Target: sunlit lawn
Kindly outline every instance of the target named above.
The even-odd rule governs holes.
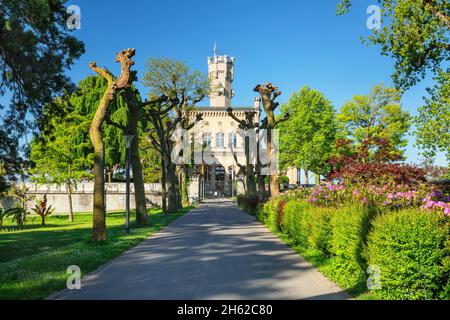
[[[104,243],[98,244],[91,241],[92,219],[92,214],[75,214],[75,222],[69,224],[67,216],[51,216],[46,219],[46,226],[40,226],[40,219],[28,220],[27,225],[21,230],[17,230],[8,218],[4,220],[4,227],[0,232],[0,299],[39,299],[46,298],[50,293],[65,288],[68,275],[66,271],[68,266],[75,265],[79,266],[83,275],[87,274],[138,243],[170,223],[191,209],[187,208],[176,214],[163,215],[160,210],[153,210],[149,212],[148,226],[142,227],[137,227],[133,224],[130,236],[124,233],[125,214],[121,212],[107,214],[108,240]]]

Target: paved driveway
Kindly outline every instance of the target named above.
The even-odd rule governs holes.
[[[349,297],[302,258],[282,242],[252,217],[242,212],[230,202],[205,204],[185,215],[166,228],[83,279],[81,290],[65,290],[51,296],[51,299],[223,299],[348,299]]]

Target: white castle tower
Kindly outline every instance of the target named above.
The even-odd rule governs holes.
[[[230,57],[226,55],[220,56],[216,55],[216,45],[214,48],[214,57],[208,57],[208,74],[211,84],[211,92],[209,96],[210,100],[210,107],[231,107],[231,100],[234,95],[234,91],[231,85],[234,79],[234,57]]]

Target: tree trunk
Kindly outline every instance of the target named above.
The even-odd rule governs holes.
[[[264,203],[266,195],[265,184],[265,176],[263,176],[260,174],[258,174],[258,193],[259,201]]]
[[[315,176],[316,183],[317,187],[320,183],[320,174],[315,173],[317,174]]]
[[[247,196],[255,196],[257,193],[256,188],[256,184],[254,174],[255,176],[254,169],[254,165],[250,164],[247,167],[246,181],[247,187]]]
[[[69,222],[73,222],[74,220],[73,210],[72,197],[71,183],[69,180],[66,185],[67,191],[68,200],[69,206]]]
[[[90,131],[90,137],[94,150],[94,191],[93,214],[93,228],[92,241],[102,241],[106,240],[106,217],[105,206],[106,208],[105,199],[105,165],[104,142],[103,143],[101,128],[106,115],[107,110],[112,99],[111,86],[109,86],[105,92],[100,102],[91,124]]]
[[[162,194],[161,205],[163,213],[164,214],[168,213],[167,212],[167,194],[166,169],[164,157],[162,157],[161,162],[161,169],[162,167],[161,174],[161,180]]]
[[[130,134],[134,136],[131,146],[131,161],[133,176],[133,180],[135,192],[136,221],[137,225],[147,225],[147,211],[146,202],[145,189],[139,150],[139,140],[138,127],[141,111],[136,100],[136,94],[130,87],[126,91],[127,100],[130,111],[130,118],[128,127],[130,131]]]
[[[304,169],[305,173],[305,182],[308,187],[309,185],[309,173],[308,169]]]
[[[41,225],[44,226],[45,226],[45,216],[42,216],[41,218],[42,220]]]
[[[168,186],[168,198],[167,209],[168,213],[172,213],[176,212],[179,208],[178,202],[179,198],[177,190],[178,180],[175,165],[172,164],[170,160],[166,157],[165,162],[166,160],[166,175]]]
[[[106,240],[106,222],[105,201],[104,156],[104,145],[101,133],[101,125],[104,120],[96,116],[92,123],[90,133],[91,139],[94,149],[94,193],[93,216],[93,228],[92,241],[102,241]],[[100,106],[97,112],[101,110]]]
[[[134,48],[120,51],[116,56],[116,61],[121,63],[121,76],[116,80],[109,72],[102,68],[98,68],[95,62],[89,63],[89,67],[98,74],[104,77],[107,81],[107,87],[100,101],[92,121],[89,132],[91,141],[94,148],[94,191],[93,214],[93,228],[92,241],[102,241],[106,240],[106,223],[105,184],[105,160],[104,141],[103,143],[101,128],[106,116],[111,101],[115,99],[116,91],[130,85],[130,68],[134,63],[131,59],[135,53]]]
[[[113,182],[112,181],[112,169],[110,168],[105,168],[106,174],[106,181],[109,183]]]
[[[271,197],[278,196],[280,193],[278,172],[276,171],[277,169],[272,166],[272,129],[267,129],[267,141],[266,145],[267,145],[266,150],[267,160],[269,163],[269,181],[270,187]]]

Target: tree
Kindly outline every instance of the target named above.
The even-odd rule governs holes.
[[[254,88],[254,92],[258,92],[261,96],[263,108],[266,115],[266,117],[262,122],[261,128],[266,130],[266,152],[267,160],[269,163],[269,178],[270,192],[271,196],[277,196],[280,192],[278,177],[278,172],[272,168],[270,168],[273,164],[272,162],[275,150],[272,149],[273,131],[280,123],[289,119],[289,114],[285,114],[283,118],[276,119],[275,115],[275,111],[279,105],[279,103],[275,101],[282,93],[278,89],[278,87],[274,86],[269,82],[264,85],[258,85]]]
[[[108,114],[105,119],[107,123],[121,130],[124,134],[133,136],[130,147],[130,159],[133,172],[133,181],[135,189],[136,221],[138,225],[143,225],[147,224],[147,213],[145,191],[139,147],[140,140],[139,133],[140,135],[139,125],[142,118],[142,102],[138,90],[130,85],[125,88],[121,93],[122,98],[128,107],[127,110],[127,121],[125,125],[113,121]]]
[[[442,67],[450,58],[450,3],[446,0],[380,0],[383,7],[382,13],[388,23],[380,30],[374,30],[368,41],[381,46],[382,54],[393,58],[395,62],[395,71],[392,77],[397,88],[404,90],[409,89],[426,76],[427,71],[431,71],[435,75],[438,85],[430,92],[433,98],[440,96],[432,103],[428,99],[425,106],[419,109],[419,115],[416,119],[417,129],[417,144],[425,151],[425,156],[434,156],[436,151],[448,152],[446,146],[450,145],[449,134],[441,136],[434,133],[448,132],[448,116],[449,112],[448,95],[448,82],[450,70],[443,71]],[[350,9],[351,0],[342,0],[338,7],[338,13],[342,14]],[[433,139],[438,135],[440,139]]]
[[[110,104],[115,98],[118,91],[130,85],[133,79],[133,75],[130,69],[134,63],[131,59],[135,54],[135,49],[127,49],[119,52],[116,56],[116,62],[120,62],[121,66],[121,74],[119,78],[114,78],[110,72],[103,68],[99,68],[94,61],[89,64],[92,70],[106,79],[108,84],[103,96],[100,101],[96,112],[92,120],[89,132],[92,144],[94,148],[94,193],[93,216],[93,232],[92,239],[95,241],[102,241],[106,240],[105,183],[104,169],[105,167],[105,154],[104,143],[102,135],[102,124],[104,123]]]
[[[382,85],[377,85],[372,88],[370,95],[358,95],[344,105],[337,116],[337,119],[340,132],[339,133],[342,137],[351,139],[360,145],[364,140],[377,139],[387,140],[393,148],[392,151],[402,155],[407,144],[407,140],[405,136],[410,126],[410,116],[408,112],[402,110],[400,103],[401,96],[398,90],[391,88],[387,88]]]
[[[7,180],[14,180],[17,178],[16,173],[20,172],[20,168],[21,168],[24,161],[20,155],[20,152],[18,140],[11,137],[7,131],[0,128],[0,195],[8,189]]]
[[[67,92],[64,96],[54,99],[51,104],[46,105],[43,115],[43,124],[39,134],[32,140],[30,158],[36,167],[30,170],[32,180],[41,183],[52,183],[65,185],[68,191],[69,203],[69,209],[71,203],[70,199],[72,190],[81,178],[92,179],[93,149],[89,136],[89,127],[100,100],[107,87],[107,82],[102,76],[88,76],[87,78],[79,82],[74,93]],[[125,145],[123,139],[124,130],[130,121],[130,109],[126,101],[120,94],[111,102],[102,128],[105,145],[105,155],[106,181],[112,182],[114,170],[125,165]],[[143,207],[138,204],[145,201],[145,194],[142,202],[139,197],[135,197],[136,208]],[[141,222],[143,215],[139,216],[138,209],[136,215],[137,224]],[[138,93],[135,99],[140,99]],[[144,131],[140,129],[140,135]],[[134,173],[138,171],[133,168]]]
[[[147,60],[146,69],[142,82],[149,90],[149,100],[143,103],[146,114],[146,118],[151,124],[151,128],[149,133],[153,146],[160,152],[163,170],[162,180],[163,188],[163,196],[165,191],[165,181],[167,177],[167,194],[168,198],[167,207],[167,212],[174,212],[182,207],[181,191],[177,174],[177,168],[176,164],[172,162],[173,141],[171,139],[176,129],[181,128],[187,130],[193,127],[194,123],[191,123],[187,113],[195,104],[201,101],[209,93],[209,82],[206,76],[197,71],[191,72],[188,66],[181,62],[165,58],[151,58]],[[165,208],[165,202],[163,199],[163,208]]]
[[[72,192],[78,181],[84,178],[90,178],[93,176],[89,172],[93,162],[93,157],[86,153],[91,149],[86,134],[82,134],[85,129],[85,123],[76,112],[68,112],[74,108],[70,108],[66,110],[67,114],[63,117],[47,116],[47,128],[52,127],[52,131],[48,129],[39,136],[32,139],[31,146],[30,159],[34,164],[33,168],[29,171],[32,175],[32,181],[43,184],[51,184],[64,185],[67,191],[69,208],[69,221],[73,223]],[[60,107],[64,109],[64,102],[58,99]]]
[[[329,163],[331,167],[331,172],[329,176],[332,179],[346,179],[353,183],[362,182],[382,185],[390,181],[400,184],[414,185],[425,182],[426,171],[416,166],[407,164],[394,163],[400,159],[399,154],[391,150],[395,147],[390,145],[389,141],[381,139],[368,139],[363,141],[359,144],[355,145],[352,140],[346,139],[338,139],[336,142],[336,150],[334,155],[330,158]]]
[[[418,146],[422,149],[425,156],[430,159],[435,157],[437,152],[441,151],[445,153],[448,161],[450,161],[450,77],[450,73],[441,72],[441,75],[437,79],[438,82],[434,88],[428,90],[431,97],[424,100],[426,104],[419,109],[418,115],[416,118],[416,134]]]
[[[9,90],[12,94],[10,108],[11,113],[8,124],[25,119],[27,112],[31,111],[34,116],[39,117],[43,106],[51,101],[55,95],[62,92],[69,80],[65,74],[66,69],[84,52],[84,46],[80,41],[69,35],[66,25],[66,21],[68,17],[64,4],[66,1],[57,0],[35,1],[30,0],[20,1],[14,1],[0,0],[0,68],[2,75],[0,86],[0,96]]]
[[[62,93],[65,87],[70,86],[70,82],[65,72],[84,51],[83,43],[70,35],[66,27],[66,21],[68,17],[64,3],[67,1],[57,0],[46,0],[40,1],[28,0],[20,1],[0,0],[0,97],[7,94],[11,96],[9,107],[6,109],[4,122],[1,127],[9,129],[0,131],[0,149],[5,150],[10,148],[12,144],[18,145],[18,139],[27,129],[41,123],[42,109],[44,105],[50,102],[57,95]],[[0,152],[0,162],[3,162],[8,175],[13,176],[16,171],[23,163],[17,154]]]
[[[245,119],[239,119],[233,112],[233,108],[229,107],[226,111],[231,118],[239,124],[240,133],[244,142],[245,164],[240,164],[237,157],[236,153],[232,150],[235,161],[239,168],[239,172],[243,174],[245,178],[245,193],[246,197],[254,197],[256,195],[255,168],[257,164],[257,154],[252,151],[252,146],[256,148],[258,143],[259,123],[255,120],[256,111],[245,111]],[[231,143],[229,148],[233,149]]]
[[[290,120],[280,124],[280,157],[281,165],[283,169],[293,166],[304,169],[308,178],[308,171],[312,171],[318,174],[326,174],[329,170],[328,161],[332,153],[336,134],[336,112],[330,101],[325,98],[323,94],[318,91],[305,86],[297,92],[292,95],[286,104],[282,105],[281,110],[282,116],[286,114],[290,115]],[[305,182],[309,185],[309,180]]]

